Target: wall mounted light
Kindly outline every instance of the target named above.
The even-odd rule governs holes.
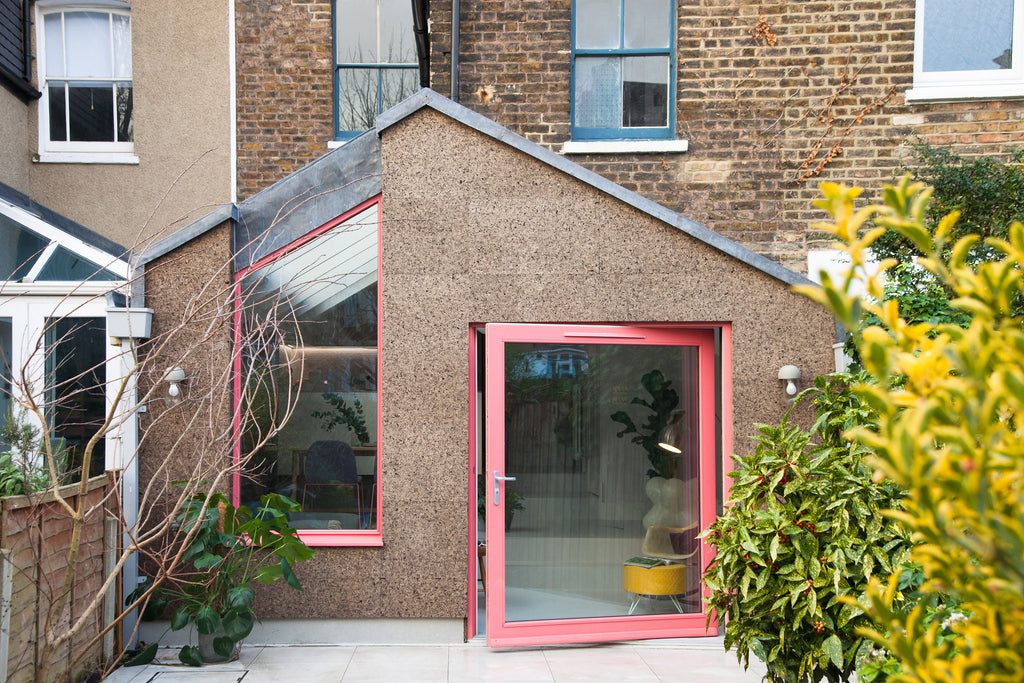
[[[186,377],[185,372],[179,367],[175,367],[167,371],[163,379],[168,385],[167,391],[169,398],[169,402],[176,403],[180,401],[181,389],[181,384],[185,381]]]
[[[778,380],[786,382],[785,387],[786,394],[793,397],[797,392],[797,387],[796,383],[801,377],[801,371],[796,365],[786,365],[780,368],[778,375]]]

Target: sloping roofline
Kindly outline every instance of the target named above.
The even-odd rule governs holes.
[[[806,277],[779,264],[690,219],[589,170],[550,150],[528,140],[495,122],[452,101],[431,90],[425,88],[376,117],[375,128],[378,134],[424,107],[429,107],[475,130],[512,147],[670,225],[728,255],[790,285],[812,283]]]
[[[133,263],[142,266],[229,219],[234,223],[235,270],[241,269],[381,192],[380,135],[387,129],[423,108],[428,107],[485,135],[506,144],[627,204],[734,258],[787,284],[811,284],[806,277],[775,262],[688,218],[590,171],[562,156],[524,138],[495,122],[458,104],[425,87],[377,117],[373,128],[237,205],[227,204],[146,249]]]
[[[0,183],[0,200],[21,209],[53,227],[105,253],[114,258],[126,260],[128,251],[125,247],[82,225],[32,200],[26,195],[3,183]]]

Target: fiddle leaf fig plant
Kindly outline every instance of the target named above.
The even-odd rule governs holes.
[[[270,584],[282,578],[289,587],[299,590],[303,589],[293,570],[294,563],[311,559],[315,553],[298,536],[287,520],[287,513],[300,511],[301,507],[297,502],[278,494],[263,495],[255,511],[244,505],[236,507],[222,494],[197,495],[186,502],[177,518],[181,533],[191,538],[183,553],[184,565],[192,567],[181,575],[166,577],[159,604],[178,605],[171,616],[170,630],[178,631],[192,625],[201,636],[215,635],[212,650],[221,657],[231,657],[237,645],[249,635],[257,618],[254,610],[255,582]],[[191,643],[182,647],[178,658],[185,664],[198,667],[205,662],[201,650]],[[131,664],[145,664],[137,658]]]
[[[642,376],[641,384],[650,396],[649,400],[637,396],[631,400],[631,404],[642,406],[650,411],[645,422],[637,426],[630,415],[625,411],[616,411],[610,416],[611,420],[619,423],[624,427],[615,435],[620,438],[630,434],[634,434],[630,441],[644,448],[651,466],[647,473],[649,478],[660,476],[667,479],[673,477],[672,456],[658,446],[659,437],[669,421],[672,411],[679,405],[679,395],[671,386],[672,382],[666,378],[660,370],[654,369]]]

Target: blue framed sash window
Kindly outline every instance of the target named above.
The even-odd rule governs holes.
[[[574,140],[629,139],[666,139],[674,136],[675,70],[675,9],[673,0],[574,0],[572,30],[572,136]]]

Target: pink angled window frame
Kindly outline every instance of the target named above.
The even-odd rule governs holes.
[[[489,415],[504,394],[504,344],[509,341],[558,342],[570,337],[575,341],[589,343],[691,345],[698,347],[698,400],[701,407],[700,468],[700,522],[702,530],[716,518],[716,462],[714,329],[721,330],[721,372],[722,458],[728,460],[727,447],[731,447],[731,383],[728,376],[731,365],[731,329],[728,324],[658,324],[629,323],[613,325],[589,324],[495,324],[486,326],[486,400],[485,415]],[[486,635],[488,646],[497,647],[655,638],[704,636],[718,632],[715,619],[707,626],[706,589],[702,589],[702,612],[689,614],[552,620],[506,623],[496,606],[504,605],[504,542],[491,543],[492,536],[503,532],[503,521],[487,505],[487,588]],[[505,475],[504,460],[498,465],[495,453],[503,453],[504,422],[492,415],[486,433],[484,472],[498,469]],[[468,626],[475,628],[475,584],[471,564]],[[714,548],[701,541],[701,566],[706,566],[714,558]],[[470,506],[471,548],[475,543],[475,510]],[[471,419],[470,432],[471,452],[475,445],[475,420]],[[471,386],[471,417],[474,413],[475,392]],[[475,463],[471,457],[469,472],[474,473]],[[475,338],[471,338],[470,349],[475,349]],[[474,335],[479,326],[472,326],[470,333]],[[475,551],[469,554],[471,562],[475,561]],[[469,360],[475,366],[475,353]]]
[[[241,282],[248,274],[265,266],[343,223],[359,213],[376,205],[378,226],[377,299],[378,305],[377,344],[377,441],[375,488],[376,512],[376,528],[367,530],[299,530],[298,535],[310,547],[371,547],[383,545],[382,529],[384,518],[382,506],[381,487],[382,414],[381,357],[382,324],[381,307],[383,209],[381,196],[377,195],[300,237],[283,247],[259,259],[254,263],[235,273],[234,294],[234,327],[233,372],[234,411],[233,418],[235,471],[232,477],[232,498],[235,505],[240,501],[240,473],[237,464],[241,456],[241,355],[240,351],[242,316],[241,295]]]

